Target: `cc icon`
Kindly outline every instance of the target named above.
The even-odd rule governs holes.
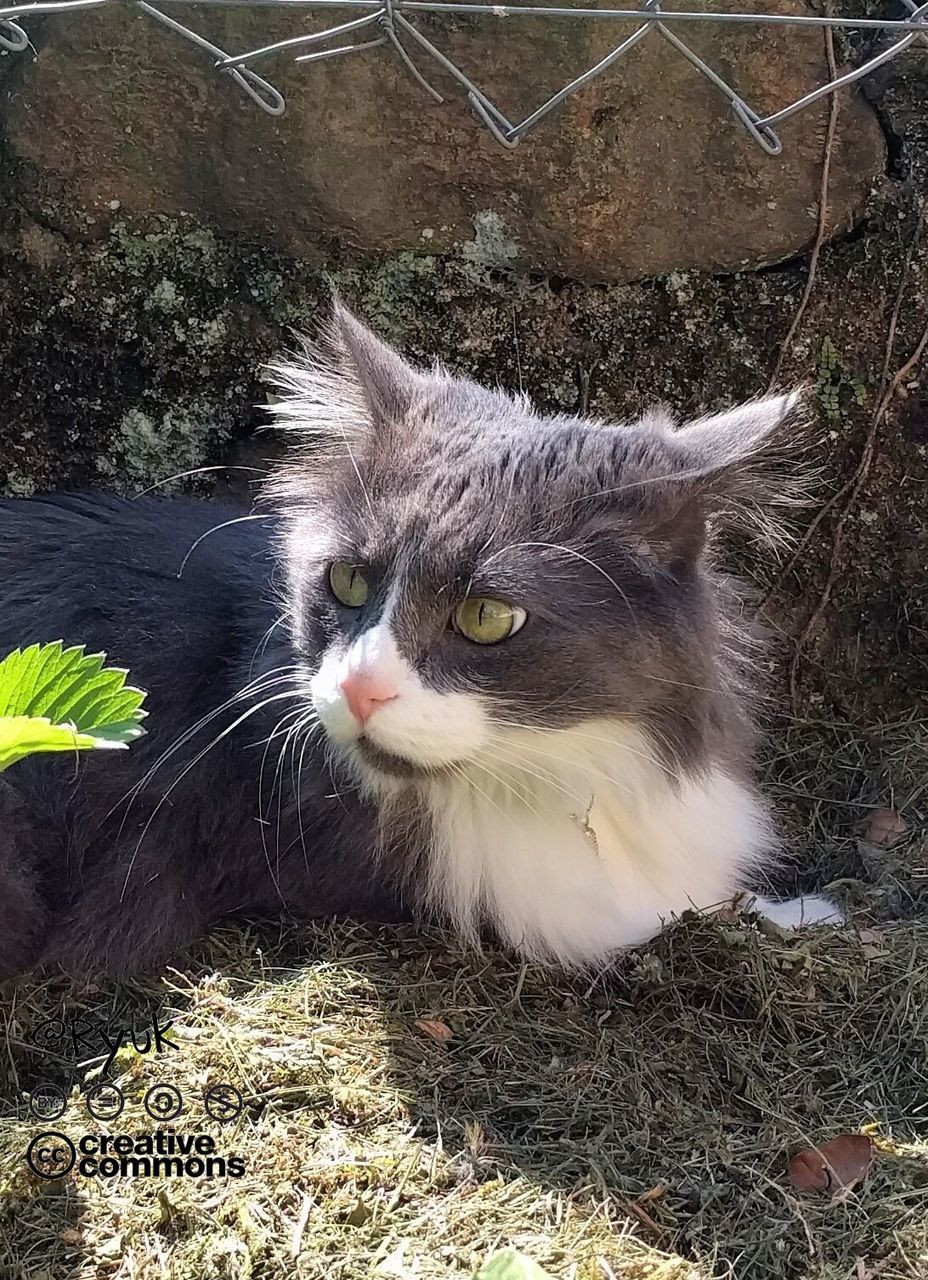
[[[76,1159],[76,1148],[67,1136],[56,1131],[48,1131],[38,1135],[30,1142],[25,1158],[32,1171],[39,1177],[46,1180],[54,1180],[66,1176],[74,1166]]]

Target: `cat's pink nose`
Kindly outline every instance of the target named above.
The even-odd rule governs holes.
[[[397,695],[394,686],[383,677],[372,673],[355,671],[346,676],[339,685],[352,713],[362,725],[383,705],[395,699]]]

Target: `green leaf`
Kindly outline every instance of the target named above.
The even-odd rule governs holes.
[[[65,648],[61,641],[13,651],[0,664],[0,770],[35,752],[72,752],[97,748],[123,748],[144,732],[142,727],[144,692],[125,684],[127,671],[117,668],[104,668],[105,654],[86,654],[83,646]]]
[[[473,1280],[554,1280],[549,1274],[530,1258],[512,1249],[505,1249],[494,1254],[484,1262],[474,1275]]]

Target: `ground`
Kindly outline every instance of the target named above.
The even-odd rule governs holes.
[[[515,1244],[562,1280],[698,1280],[733,1273],[744,1280],[911,1280],[928,1276],[928,1144],[926,1138],[928,675],[928,544],[925,521],[928,379],[918,353],[927,320],[928,260],[917,145],[873,197],[854,232],[827,246],[777,379],[810,385],[821,474],[813,508],[797,514],[798,557],[733,543],[729,559],[756,585],[757,607],[771,629],[764,773],[795,859],[782,884],[828,887],[852,913],[848,928],[785,938],[744,919],[680,923],[650,949],[626,957],[612,974],[571,979],[518,965],[505,953],[461,954],[449,938],[344,925],[223,927],[132,1001],[153,997],[176,1012],[177,1052],[116,1060],[128,1101],[119,1129],[141,1131],[143,1091],[167,1078],[188,1098],[184,1130],[215,1134],[219,1149],[245,1159],[240,1181],[38,1180],[22,1158],[37,1127],[25,1095],[44,1078],[89,1082],[94,1066],[69,1074],[33,1041],[43,1021],[67,1008],[101,1015],[121,997],[111,989],[20,985],[0,992],[0,1273],[3,1280],[269,1277],[465,1276],[498,1245]],[[88,239],[17,197],[15,172],[1,172],[15,194],[0,207],[0,449],[7,492],[96,483],[125,490],[207,482],[184,474],[206,465],[259,466],[275,442],[253,442],[265,395],[260,364],[316,318],[327,288],[315,269],[184,220],[127,223],[117,208],[102,238]],[[527,391],[547,408],[619,416],[660,398],[689,414],[764,390],[801,302],[809,260],[736,276],[684,275],[610,288],[511,272],[504,229],[480,227],[458,256],[332,261],[330,271],[344,295],[413,357],[441,356],[460,371]],[[792,1190],[784,1171],[795,1149],[866,1127],[879,1148],[872,1173],[858,1193],[837,1202]],[[202,1091],[223,1079],[241,1088],[246,1109],[227,1127],[203,1117]],[[895,86],[880,108],[919,144],[926,114]],[[907,833],[890,848],[867,827],[877,809],[903,814]],[[57,1127],[76,1136],[89,1126],[77,1092]],[[223,483],[245,498],[253,471],[231,471]]]
[[[76,1088],[56,1129],[67,1134],[145,1131],[142,1095],[155,1082],[173,1082],[187,1102],[176,1131],[214,1135],[218,1152],[242,1156],[245,1176],[223,1181],[83,1178],[43,1184],[21,1158],[38,1125],[16,1096],[42,1079],[66,1079],[51,1053],[26,1048],[46,1018],[62,1015],[62,991],[24,988],[2,1008],[8,1053],[1,1136],[0,1274],[10,1280],[177,1277],[433,1277],[465,1275],[500,1245],[513,1244],[557,1275],[629,1280],[706,1280],[711,1276],[908,1280],[928,1274],[928,1145],[923,1141],[928,994],[924,926],[900,925],[866,933],[817,931],[800,938],[759,931],[749,917],[685,922],[607,975],[568,980],[496,953],[462,954],[447,937],[334,925],[308,929],[224,929],[157,984],[128,993],[138,1010],[148,998],[177,1015],[162,1057],[121,1050],[113,1074],[129,1100],[118,1122],[90,1121]],[[835,1134],[866,1128],[878,1150],[868,1182],[844,1202],[793,1191],[784,1176],[788,1155]],[[246,1104],[239,1119],[223,1125],[204,1115],[203,1093],[218,1082],[236,1085]],[[72,993],[71,1011],[103,1018],[127,993],[92,986]]]

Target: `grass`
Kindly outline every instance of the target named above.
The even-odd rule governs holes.
[[[54,1280],[70,1276],[145,1277],[439,1277],[467,1274],[495,1248],[513,1244],[557,1275],[628,1280],[698,1280],[731,1272],[740,1277],[915,1278],[928,1273],[928,923],[785,937],[735,915],[717,921],[685,920],[605,977],[571,980],[519,964],[501,953],[464,954],[441,935],[343,925],[218,929],[186,965],[148,988],[12,988],[2,1006],[7,1059],[0,1137],[0,1274],[6,1280]],[[66,1133],[152,1130],[140,1100],[153,1081],[178,1085],[189,1108],[175,1129],[214,1134],[219,1152],[242,1154],[247,1167],[242,1179],[72,1179],[43,1183],[26,1169],[22,1153],[41,1124],[29,1117],[23,1096],[40,1078],[75,1082],[54,1060],[28,1046],[37,1025],[63,1008],[100,1018],[126,997],[138,1009],[151,998],[175,1012],[178,1050],[158,1057],[121,1049],[114,1072],[129,1101],[115,1124],[89,1121],[76,1089],[57,1128]],[[840,1204],[792,1192],[783,1177],[787,1156],[799,1147],[870,1125],[881,1151],[862,1191]],[[238,1085],[246,1107],[234,1124],[220,1125],[203,1114],[203,1090],[218,1080]],[[423,1017],[443,1020],[452,1038],[440,1043],[416,1027]]]

